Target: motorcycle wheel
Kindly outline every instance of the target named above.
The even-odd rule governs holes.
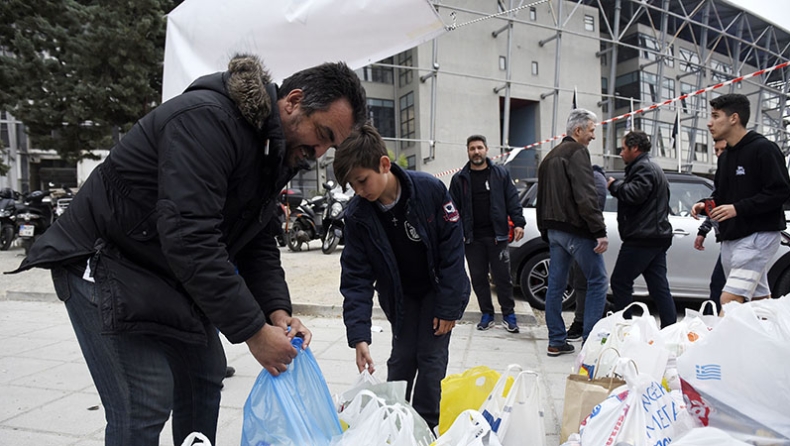
[[[5,251],[9,249],[14,239],[15,229],[13,225],[4,225],[0,231],[0,251]]]
[[[302,223],[296,220],[289,229],[287,237],[287,244],[290,251],[297,252],[301,251],[302,242],[298,240],[297,234],[300,230],[304,230],[307,228],[303,228]]]
[[[333,227],[330,227],[327,232],[322,244],[322,252],[325,254],[331,254],[335,250],[339,243],[340,238],[336,235]]]

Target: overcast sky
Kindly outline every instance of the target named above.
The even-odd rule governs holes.
[[[780,26],[786,31],[790,33],[790,0],[726,0],[742,8],[750,11],[775,24]]]

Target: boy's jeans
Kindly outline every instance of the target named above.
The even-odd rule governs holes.
[[[125,334],[102,335],[95,285],[62,268],[56,268],[51,272],[58,297],[64,301],[78,341],[103,405],[107,424],[105,431],[105,446],[159,446],[159,434],[173,410],[173,442],[180,445],[186,436],[193,431],[201,431],[214,445],[215,440],[221,388],[226,368],[225,354],[216,330],[208,324],[205,328],[209,343],[205,346],[188,344],[156,335]]]

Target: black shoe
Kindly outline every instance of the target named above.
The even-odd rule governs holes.
[[[547,350],[547,355],[553,357],[554,357],[566,354],[570,354],[575,352],[575,347],[567,342],[563,345],[555,347],[550,345]]]
[[[569,328],[567,332],[567,341],[578,341],[582,339],[583,335],[583,324],[574,321]]]
[[[235,374],[235,370],[236,371],[234,367],[228,366],[226,369],[225,378],[227,378],[231,377]]]

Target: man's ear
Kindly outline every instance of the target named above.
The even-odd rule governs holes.
[[[740,117],[738,113],[734,112],[728,116],[729,123],[734,126],[740,124]]]
[[[303,98],[303,91],[300,89],[294,89],[286,95],[285,99],[284,97],[285,110],[288,114],[293,113],[297,109]]]
[[[381,157],[380,162],[379,170],[381,174],[389,173],[391,169],[391,161],[389,157],[385,155]]]

